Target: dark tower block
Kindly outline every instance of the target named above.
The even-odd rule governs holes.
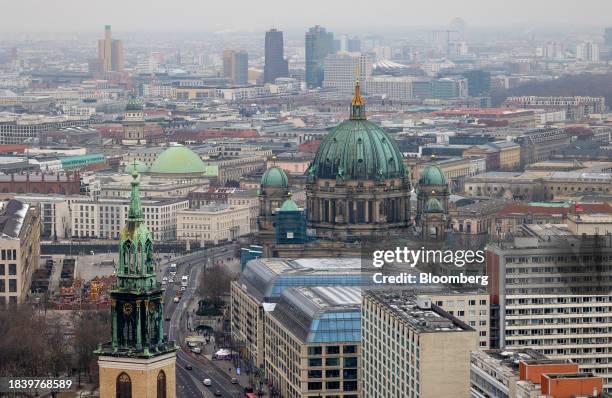
[[[100,396],[107,398],[131,398],[144,397],[171,398],[175,397],[175,380],[176,344],[164,337],[163,291],[156,279],[152,234],[145,224],[140,200],[138,174],[135,170],[132,174],[131,201],[126,225],[120,234],[119,259],[117,269],[117,283],[111,291],[111,309],[112,337],[111,341],[100,345],[97,351],[100,376]]]

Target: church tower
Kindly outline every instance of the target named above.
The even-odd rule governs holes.
[[[443,241],[449,224],[448,210],[449,194],[448,184],[443,172],[437,165],[433,164],[426,167],[421,173],[418,184],[417,191],[417,202],[416,225],[420,228],[421,234],[421,238],[424,240]]]
[[[100,379],[100,396],[106,398],[135,398],[139,397],[174,398],[176,393],[175,388],[175,380],[176,344],[164,337],[163,318],[163,291],[156,279],[152,234],[145,224],[140,200],[138,174],[133,170],[131,186],[131,200],[126,224],[120,235],[119,258],[117,269],[117,283],[111,291],[111,312],[112,334],[111,341],[100,345],[97,351]]]
[[[141,104],[134,99],[130,99],[127,104],[122,125],[123,125],[123,132],[122,145],[142,145],[146,144],[145,131],[145,122],[143,108]]]
[[[273,166],[266,170],[262,177],[258,194],[260,205],[260,210],[257,218],[258,230],[258,244],[264,247],[264,252],[265,256],[271,256],[270,247],[275,241],[275,214],[285,201],[290,198],[289,187],[289,180],[284,170],[274,164]]]

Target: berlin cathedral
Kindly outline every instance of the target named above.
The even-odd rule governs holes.
[[[359,241],[383,239],[391,237],[407,237],[430,241],[443,241],[449,225],[448,210],[449,188],[443,172],[435,165],[428,166],[421,175],[416,189],[411,184],[409,171],[403,161],[403,156],[393,138],[377,125],[367,120],[365,102],[361,94],[359,81],[357,80],[348,118],[335,127],[326,135],[306,173],[306,209],[300,209],[291,201],[289,180],[285,172],[277,166],[268,169],[262,178],[260,189],[260,209],[258,237],[264,256],[279,257],[305,257],[339,255],[359,255]],[[416,194],[416,216],[411,214],[411,198]],[[289,225],[295,225],[295,230],[287,231]],[[291,241],[286,236],[300,237]],[[281,217],[283,221],[282,225],[275,221]]]

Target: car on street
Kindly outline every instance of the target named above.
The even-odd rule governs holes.
[[[183,291],[185,291],[186,290],[186,286],[181,286],[180,290]]]
[[[165,319],[166,322],[169,322],[171,320],[170,316],[166,316]]]
[[[174,303],[178,303],[180,300],[180,298],[178,297],[174,297],[173,301]]]
[[[210,378],[207,378],[203,380],[204,387],[205,386],[211,386],[212,384],[212,382]]]
[[[217,390],[214,392],[214,396],[222,396],[222,395],[221,391]]]
[[[192,365],[188,364],[186,364],[185,367],[186,370],[191,370],[193,369]]]
[[[231,379],[231,384],[238,384],[238,379],[234,377],[232,378]]]

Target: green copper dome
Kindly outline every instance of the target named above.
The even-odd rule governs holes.
[[[315,178],[349,180],[381,180],[406,177],[406,173],[402,155],[393,139],[380,127],[364,118],[351,117],[332,129],[322,142],[309,169],[310,176]]]
[[[203,174],[205,169],[205,165],[199,156],[195,152],[188,148],[183,146],[174,146],[167,149],[158,156],[150,168],[150,172],[156,174]]]
[[[444,208],[443,207],[439,200],[435,198],[431,198],[426,202],[425,211],[428,212],[444,212]]]
[[[298,211],[299,211],[299,207],[297,205],[293,200],[289,199],[288,199],[286,200],[285,200],[281,207],[279,211],[285,212]]]
[[[147,165],[143,162],[136,160],[131,163],[127,164],[124,169],[125,173],[130,174],[134,171],[138,172],[139,173],[145,173],[149,170]]]
[[[419,185],[446,185],[447,183],[446,179],[443,172],[441,170],[437,165],[429,165],[422,171],[419,180]]]
[[[280,168],[276,166],[273,166],[267,170],[266,170],[261,179],[261,187],[285,188],[289,187],[288,178],[285,172]]]

